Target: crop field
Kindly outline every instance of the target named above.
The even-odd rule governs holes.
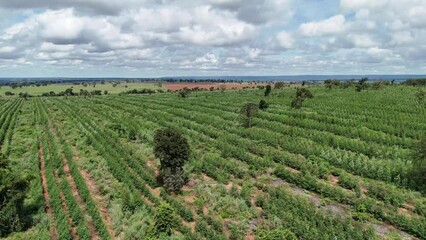
[[[296,91],[295,87],[276,88],[265,98],[263,90],[255,89],[191,92],[185,99],[172,92],[150,94],[126,95],[12,98],[0,99],[1,148],[2,156],[8,158],[14,170],[31,175],[28,194],[23,204],[33,225],[26,231],[10,235],[8,239],[154,239],[149,233],[158,225],[159,206],[168,205],[173,211],[172,236],[163,239],[273,239],[263,237],[266,232],[280,232],[280,239],[426,239],[426,195],[412,188],[410,172],[414,150],[426,131],[426,107],[415,99],[417,88],[406,86],[387,86],[379,90],[327,89],[323,86],[308,86],[314,97],[305,101],[302,109],[291,109],[290,103]],[[190,157],[183,167],[188,178],[180,193],[169,193],[157,182],[161,162],[154,154],[154,137],[156,130],[169,127],[175,129],[188,140],[191,151]],[[250,129],[241,124],[240,108],[247,102],[258,103],[262,98],[270,105],[266,110],[255,112]]]

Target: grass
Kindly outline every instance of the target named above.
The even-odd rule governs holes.
[[[163,88],[153,83],[144,83],[140,82],[132,83],[127,83],[123,82],[114,87],[111,83],[104,83],[106,84],[97,83],[94,88],[93,85],[88,84],[86,87],[82,85],[64,84],[52,84],[45,86],[29,86],[19,87],[14,89],[9,86],[2,86],[0,89],[0,96],[5,96],[5,92],[9,91],[16,94],[28,92],[27,93],[33,96],[39,96],[45,93],[52,91],[58,93],[65,90],[69,88],[73,88],[73,92],[79,93],[80,89],[89,91],[100,90],[102,91],[102,95],[105,90],[110,94],[117,94],[126,91],[134,89],[138,89],[138,90],[146,88],[147,89],[159,89]]]

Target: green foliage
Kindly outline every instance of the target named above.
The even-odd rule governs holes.
[[[290,231],[286,229],[275,229],[273,230],[262,230],[257,233],[256,234],[256,239],[263,240],[297,240],[297,238],[295,234]]]
[[[416,188],[420,190],[421,191],[426,192],[426,136],[424,136],[419,142],[415,151],[413,165],[412,163],[411,175],[412,179],[415,184]]]
[[[277,82],[275,83],[274,84],[274,89],[283,89],[285,87],[285,83],[283,82]]]
[[[402,83],[404,84],[412,86],[426,86],[426,78],[422,78],[418,79],[409,79]]]
[[[179,192],[182,186],[186,183],[187,179],[183,170],[183,169],[179,168],[175,169],[167,168],[162,168],[161,171],[161,177],[163,185],[167,192]]]
[[[303,103],[304,102],[306,98],[313,98],[313,95],[308,89],[304,88],[298,88],[296,92],[296,94],[291,103],[291,107],[294,108],[299,109],[302,107]]]
[[[426,91],[419,89],[415,94],[415,96],[417,99],[420,105],[421,104],[425,104],[426,102]]]
[[[174,212],[174,211],[169,205],[165,204],[160,204],[156,209],[156,211],[154,217],[154,236],[160,236],[163,234],[170,236],[172,232],[172,229],[177,226],[178,221]]]
[[[154,137],[154,153],[156,157],[160,159],[161,165],[161,169],[169,169],[172,171],[182,168],[185,162],[190,156],[190,150],[188,142],[186,138],[182,136],[179,132],[171,128],[166,128],[157,130]]]
[[[244,125],[246,128],[250,128],[252,125],[252,119],[256,113],[258,109],[258,105],[254,103],[245,103],[247,104],[243,105],[240,111],[240,113],[242,116],[244,121]]]
[[[13,172],[8,166],[8,161],[2,158],[2,163],[0,169],[0,237],[4,237],[13,232],[21,231],[28,226],[28,219],[26,218],[26,214],[24,206],[24,202],[29,188],[29,184],[31,177],[28,173],[21,173]]]
[[[271,89],[271,85],[267,85],[265,88],[264,97],[265,95],[265,97],[270,95],[272,87]]]
[[[363,90],[367,89],[368,87],[367,83],[368,79],[369,78],[361,78],[363,79],[359,80],[355,87],[355,88],[357,92],[361,92]]]
[[[181,90],[178,92],[178,96],[182,98],[188,98],[191,92],[188,88],[185,87],[185,88]]]
[[[186,182],[186,178],[183,170],[183,166],[189,157],[190,153],[190,150],[188,142],[180,133],[175,130],[170,128],[156,130],[154,138],[154,153],[156,157],[160,158],[161,166],[161,178],[163,183],[166,190],[170,192],[178,192],[185,183]]]
[[[264,111],[265,110],[269,107],[269,105],[266,101],[262,99],[261,101],[260,99],[259,105],[259,109]]]

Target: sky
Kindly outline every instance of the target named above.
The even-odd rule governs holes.
[[[426,74],[426,0],[191,0],[0,0],[0,77],[149,77],[172,76],[214,76],[346,74]]]

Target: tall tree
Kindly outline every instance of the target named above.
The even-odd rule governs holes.
[[[184,174],[183,167],[190,155],[190,148],[187,139],[181,135],[178,131],[170,128],[156,130],[154,138],[154,153],[156,157],[160,159],[161,165],[160,169],[161,173],[161,180],[163,181],[165,189],[170,192],[174,192],[179,191],[181,187],[185,184],[184,179]]]
[[[241,108],[240,112],[244,119],[244,123],[245,127],[250,128],[252,125],[252,119],[258,109],[258,105],[254,103],[247,103]]]
[[[313,95],[308,89],[304,88],[298,88],[296,92],[296,94],[291,103],[291,107],[294,108],[299,109],[302,107],[303,103],[304,102],[306,98],[313,98]]]
[[[265,97],[270,95],[271,91],[271,85],[267,85],[265,89],[264,95]]]

